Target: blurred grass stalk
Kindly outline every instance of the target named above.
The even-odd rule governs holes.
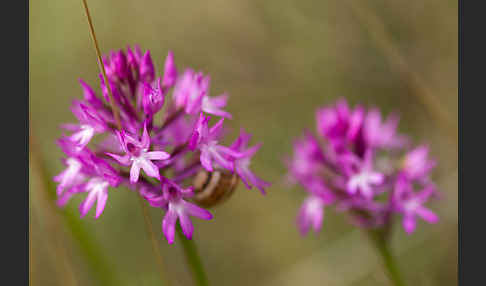
[[[55,185],[52,180],[52,176],[48,171],[48,166],[40,153],[40,149],[35,138],[30,129],[29,144],[30,163],[39,177],[39,181],[41,185],[38,192],[39,199],[43,202],[38,208],[46,213],[47,224],[52,227],[47,231],[54,233],[61,233],[61,217],[64,222],[64,224],[69,230],[74,240],[77,244],[86,263],[89,267],[94,277],[99,281],[101,285],[120,285],[119,281],[116,276],[98,244],[82,224],[79,219],[79,215],[71,209],[60,212],[55,203],[56,197]],[[74,278],[68,276],[72,276],[73,271],[65,249],[65,245],[59,239],[52,247],[56,252],[56,258],[61,259],[62,264],[65,264],[65,271],[69,272],[64,274],[69,277],[64,277],[62,281],[71,281],[69,284],[64,283],[61,285],[75,285]]]
[[[345,0],[344,3],[351,11],[361,25],[368,31],[369,35],[376,45],[381,51],[390,65],[397,73],[401,75],[413,93],[432,115],[436,122],[453,142],[457,147],[458,141],[458,129],[450,115],[442,105],[440,101],[433,93],[427,85],[417,73],[409,66],[397,47],[394,44],[386,30],[386,26],[371,10],[366,7],[367,1],[361,1]]]

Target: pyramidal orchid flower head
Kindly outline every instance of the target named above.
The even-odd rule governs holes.
[[[423,205],[435,197],[436,191],[429,176],[436,162],[429,159],[427,147],[421,146],[410,149],[409,138],[397,132],[398,116],[390,115],[383,123],[380,111],[375,108],[367,110],[364,106],[350,107],[344,99],[340,99],[336,104],[320,108],[316,115],[318,139],[307,131],[304,136],[295,141],[293,157],[286,161],[290,177],[307,191],[309,196],[304,202],[298,214],[297,225],[302,234],[307,233],[309,229],[320,230],[322,222],[324,206],[335,206],[336,211],[347,212],[350,216],[353,223],[363,228],[383,228],[387,225],[393,223],[392,216],[397,215],[403,217],[403,227],[407,233],[414,232],[417,217],[433,223],[439,218]]]
[[[176,224],[180,224],[185,236],[190,239],[195,231],[190,217],[209,220],[213,217],[193,195],[193,183],[197,173],[203,169],[209,172],[227,170],[237,179],[241,178],[248,188],[255,186],[263,192],[270,184],[261,179],[249,169],[251,159],[262,144],[249,147],[249,134],[242,132],[233,145],[227,147],[221,143],[227,135],[224,131],[223,118],[231,118],[230,114],[223,110],[227,103],[228,95],[208,97],[210,77],[187,67],[182,74],[178,75],[172,51],[166,56],[162,75],[157,75],[154,62],[149,51],[142,51],[138,45],[104,55],[103,60],[107,75],[106,82],[101,73],[98,90],[79,79],[84,97],[79,100],[74,100],[71,110],[80,123],[61,125],[69,134],[61,136],[57,143],[65,155],[62,161],[66,167],[52,179],[57,183],[58,205],[62,207],[67,205],[73,197],[84,196],[78,210],[83,218],[92,210],[95,218],[100,218],[107,205],[111,190],[123,186],[138,192],[149,205],[163,212],[162,230],[169,243],[173,243]],[[221,119],[209,127],[210,117],[203,114],[208,113]],[[173,100],[165,101],[165,95],[173,93]],[[111,107],[113,103],[119,116],[115,116]],[[109,89],[114,97],[110,103]],[[98,136],[100,140],[92,140]]]

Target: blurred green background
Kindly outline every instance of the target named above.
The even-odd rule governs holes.
[[[256,190],[249,191],[240,185],[232,199],[213,210],[213,221],[195,221],[195,238],[212,285],[389,285],[379,260],[365,235],[348,224],[345,216],[330,209],[326,212],[323,231],[300,238],[294,223],[297,211],[305,195],[298,187],[288,188],[282,179],[286,172],[281,159],[291,152],[291,139],[301,134],[303,127],[314,129],[314,114],[317,107],[334,102],[339,97],[345,97],[353,104],[360,103],[379,106],[384,112],[398,111],[401,115],[401,131],[408,132],[417,143],[428,142],[439,163],[434,176],[444,196],[431,206],[442,218],[436,226],[420,222],[415,233],[408,237],[400,227],[395,229],[392,246],[399,259],[399,265],[409,285],[457,285],[457,120],[458,82],[457,1],[432,0],[326,1],[289,0],[249,1],[224,0],[204,1],[93,0],[88,1],[102,52],[123,48],[130,44],[138,44],[144,49],[150,49],[157,68],[161,70],[167,50],[173,50],[178,68],[190,66],[210,74],[212,78],[211,95],[226,91],[231,95],[228,108],[235,118],[227,124],[233,128],[232,140],[241,125],[254,135],[254,142],[263,141],[264,145],[253,161],[253,169],[273,185],[264,197]],[[77,78],[82,78],[95,87],[98,83],[98,66],[80,0],[30,0],[30,125],[49,168],[49,177],[61,171],[61,153],[53,141],[61,135],[60,123],[75,121],[69,110],[71,100],[83,96]],[[95,220],[89,215],[83,220],[75,219],[95,240],[121,285],[158,285],[157,269],[145,231],[140,206],[133,192],[121,190],[112,192],[101,219]],[[30,285],[65,285],[74,277],[77,285],[100,285],[76,243],[60,219],[65,211],[53,212],[42,200],[42,187],[37,169],[30,166]],[[193,285],[178,242],[169,246],[163,238],[160,227],[163,214],[157,209],[150,209],[154,227],[173,285]],[[74,199],[67,208],[76,211],[80,199]]]

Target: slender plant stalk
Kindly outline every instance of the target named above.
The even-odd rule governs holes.
[[[101,70],[103,75],[106,87],[107,87],[110,101],[110,105],[116,121],[117,127],[120,131],[122,128],[118,110],[115,104],[110,84],[109,84],[101,54],[99,46],[94,29],[88,6],[86,0],[82,0],[83,5],[93,42],[97,56],[100,70]],[[168,279],[164,279],[165,275],[164,276],[165,272],[159,247],[152,229],[152,224],[145,204],[141,201],[142,212],[146,228],[146,232],[148,237],[151,242],[153,252],[155,259],[159,266],[159,274],[164,282],[169,285]]]
[[[114,98],[112,92],[110,84],[109,84],[105,69],[100,50],[96,36],[88,7],[86,0],[82,0],[83,5],[89,26],[91,35],[95,49],[98,59],[99,67],[102,72],[105,84],[107,88],[110,101],[110,105],[115,118],[116,123],[119,130],[123,129],[122,128],[121,124],[118,110],[114,102]]]
[[[79,214],[70,209],[60,212],[55,204],[56,196],[56,188],[52,180],[52,176],[48,171],[48,166],[43,159],[34,136],[32,136],[32,129],[29,138],[29,146],[30,162],[39,176],[42,186],[41,191],[45,196],[48,203],[43,206],[52,210],[54,217],[61,217],[69,231],[73,239],[78,245],[80,252],[86,263],[89,267],[93,276],[99,281],[100,285],[120,285],[120,281],[116,276],[112,269],[111,265],[103,254],[103,250],[81,223],[79,220]]]
[[[142,209],[145,225],[146,232],[151,241],[152,247],[154,251],[154,255],[156,259],[156,263],[158,264],[160,277],[164,284],[165,285],[170,285],[170,281],[169,281],[165,272],[166,267],[165,267],[159,248],[158,242],[156,237],[154,233],[149,211],[144,200],[141,195],[137,194]]]
[[[187,262],[192,274],[195,284],[199,286],[208,286],[209,284],[208,279],[203,266],[200,256],[199,256],[195,242],[186,238],[182,232],[182,230],[177,223],[177,233],[180,241],[181,241],[183,249]]]
[[[396,72],[402,76],[404,80],[414,92],[413,93],[418,99],[428,110],[434,118],[436,122],[457,146],[458,139],[458,129],[452,118],[442,105],[440,101],[433,93],[427,85],[417,73],[411,69],[406,60],[394,44],[387,32],[384,24],[369,9],[365,7],[365,1],[361,1],[345,0],[344,2],[350,9],[357,19],[365,28],[376,45],[382,52],[390,65]]]
[[[375,246],[382,259],[385,268],[387,272],[388,276],[395,286],[404,286],[406,285],[403,280],[399,271],[396,261],[393,256],[390,249],[389,241],[386,237],[384,232],[377,230],[369,230],[368,234]]]

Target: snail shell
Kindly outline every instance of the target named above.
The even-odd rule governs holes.
[[[239,177],[237,175],[226,170],[214,170],[212,173],[205,170],[201,170],[196,175],[193,181],[194,191],[195,194],[192,198],[196,203],[204,207],[211,207],[226,201],[234,192],[239,181]]]

